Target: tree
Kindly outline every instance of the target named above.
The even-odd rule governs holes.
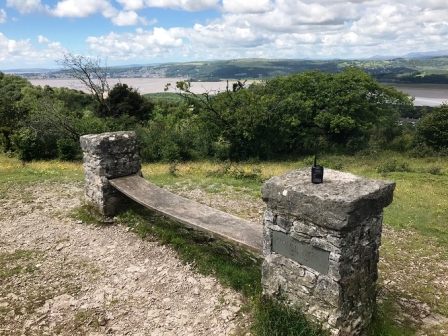
[[[101,110],[108,110],[110,115],[111,108],[107,97],[111,91],[107,79],[107,64],[103,65],[103,61],[99,58],[93,58],[88,56],[73,54],[75,53],[68,52],[63,59],[58,61],[58,64],[62,66],[64,70],[70,73],[75,78],[82,82],[86,88],[92,95]]]
[[[418,134],[422,137],[425,143],[430,147],[436,150],[440,150],[448,148],[448,104],[445,103],[435,108],[432,112],[426,115],[417,123],[417,130]]]
[[[127,84],[117,83],[110,92],[106,100],[108,108],[104,106],[100,106],[97,113],[100,117],[112,117],[116,118],[124,115],[128,115],[135,118],[140,121],[146,121],[150,119],[154,105],[151,101],[138,93],[138,90],[128,86]]]
[[[6,75],[0,71],[0,144],[5,152],[11,150],[11,136],[13,132],[21,127],[21,122],[25,119],[28,114],[28,108],[25,106],[19,106],[18,103],[23,97],[22,89],[32,86],[29,81],[18,76],[10,75]]]
[[[395,127],[398,117],[398,107],[412,105],[412,101],[404,94],[391,87],[379,84],[375,79],[361,70],[353,68],[349,68],[338,74],[315,71],[274,78],[259,84],[253,84],[245,89],[237,85],[238,90],[213,93],[196,94],[191,91],[189,82],[178,82],[175,87],[194,109],[198,116],[197,120],[203,124],[202,128],[214,133],[213,137],[218,149],[227,151],[227,157],[234,159],[246,159],[251,157],[268,158],[278,154],[308,153],[313,150],[316,136],[320,138],[325,148],[330,151],[343,151],[351,152],[361,149],[368,144],[372,131],[376,128],[381,130],[382,134],[394,134],[386,130]]]
[[[313,142],[314,135],[309,131],[316,127],[322,131],[327,146],[345,148],[351,151],[359,149],[367,143],[372,129],[376,127],[393,127],[398,119],[398,110],[400,106],[412,105],[412,100],[404,94],[389,86],[379,84],[373,77],[361,70],[351,67],[339,73],[335,74],[318,72],[306,72],[285,77],[280,77],[267,81],[265,87],[265,94],[272,96],[273,100],[270,110],[277,110],[284,120],[288,120],[291,124],[289,129],[291,140],[291,148],[302,147],[305,151]]]

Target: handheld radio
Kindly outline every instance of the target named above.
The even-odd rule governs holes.
[[[321,165],[317,165],[318,142],[318,138],[316,137],[315,147],[315,151],[314,164],[311,170],[311,182],[315,184],[318,184],[323,183],[324,167]]]

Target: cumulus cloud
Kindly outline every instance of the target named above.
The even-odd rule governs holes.
[[[275,5],[269,0],[248,1],[246,0],[222,0],[223,10],[227,12],[236,13],[262,13],[271,10]]]
[[[161,26],[146,30],[140,28],[132,32],[123,33],[121,28],[114,32],[108,31],[85,39],[86,43],[92,52],[104,55],[114,60],[178,59],[180,55],[187,60],[196,59],[255,57],[278,58],[354,58],[369,57],[376,54],[403,55],[409,52],[448,49],[448,10],[445,0],[397,0],[392,2],[384,0],[256,0],[57,0],[52,8],[41,4],[49,0],[7,0],[7,5],[16,7],[23,13],[43,9],[54,16],[82,18],[96,14],[101,14],[117,26],[155,24],[155,20],[149,22],[144,16],[153,7],[189,11],[216,10],[214,19],[199,21],[189,27],[175,27]],[[41,36],[38,40],[49,47],[52,42]],[[16,41],[15,48],[20,42],[25,47],[26,41]]]
[[[5,23],[7,18],[7,15],[4,9],[0,9],[0,24],[3,23]]]
[[[299,58],[368,57],[373,53],[402,54],[406,48],[413,50],[425,48],[425,43],[433,43],[446,41],[448,36],[447,9],[439,9],[440,1],[432,0],[433,8],[423,7],[424,1],[416,0],[411,7],[405,0],[399,0],[392,4],[384,0],[323,0],[318,2],[310,0],[262,0],[255,2],[236,0],[222,0],[222,17],[203,23],[198,23],[190,28],[155,28],[151,31],[137,30],[135,34],[111,34],[99,37],[90,37],[87,42],[93,50],[106,54],[110,52],[118,57],[136,57],[136,51],[141,51],[145,57],[162,57],[168,54],[178,54],[190,59],[254,57],[278,58],[283,57]],[[192,3],[199,8],[210,8],[217,5],[218,1],[158,0],[136,0],[127,2],[126,9],[148,6],[193,10]],[[445,46],[439,46],[435,49],[444,49],[448,47],[445,42]],[[417,45],[411,46],[412,40]],[[377,46],[374,52],[372,46]],[[124,0],[117,0],[123,4]],[[401,45],[396,41],[403,41]]]
[[[64,0],[57,3],[54,9],[48,9],[49,13],[55,16],[60,17],[73,17],[84,18],[92,15],[96,13],[102,13],[106,17],[113,17],[118,11],[111,5],[109,1],[105,0]]]
[[[14,7],[21,13],[31,13],[35,11],[37,11],[44,10],[44,6],[41,4],[41,0],[6,0],[6,6],[9,7]]]
[[[17,40],[7,38],[4,34],[0,33],[0,60],[4,65],[9,64],[20,63],[21,65],[36,66],[48,63],[49,60],[61,59],[66,51],[66,49],[58,42],[53,42],[43,36],[38,36],[38,42],[45,45],[44,49],[36,50],[29,39]]]
[[[120,26],[128,26],[141,24],[146,25],[152,24],[156,23],[156,20],[149,21],[145,18],[143,17],[139,17],[135,11],[122,11],[113,17],[112,16],[112,21],[115,25]]]
[[[152,58],[170,55],[174,55],[177,49],[181,48],[183,44],[183,40],[179,36],[179,29],[167,29],[154,27],[156,28],[149,30],[137,29],[135,33],[117,34],[113,32],[107,35],[99,37],[88,37],[86,41],[94,53],[107,54],[109,58],[113,60],[118,59]]]
[[[167,8],[176,9],[181,9],[189,11],[198,11],[203,10],[210,9],[214,8],[215,9],[219,8],[219,0],[144,0],[146,6],[151,7]]]

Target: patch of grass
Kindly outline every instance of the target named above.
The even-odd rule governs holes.
[[[82,162],[67,162],[54,160],[50,161],[35,161],[26,163],[22,162],[16,158],[10,157],[3,153],[0,153],[0,185],[3,183],[22,183],[41,181],[60,181],[69,179],[70,180],[82,181],[84,177]]]
[[[386,175],[387,173],[396,172],[411,172],[411,169],[409,163],[405,161],[401,161],[394,158],[390,159],[383,162],[378,166],[377,171],[379,174]]]
[[[330,335],[330,333],[321,329],[320,327],[309,322],[305,318],[298,307],[293,307],[287,306],[279,302],[275,302],[261,297],[255,305],[255,314],[254,312],[255,322],[251,329],[255,335],[266,336],[294,336],[298,335],[315,336],[319,336]]]
[[[73,219],[77,220],[82,221],[82,223],[97,225],[105,225],[111,221],[106,219],[98,210],[95,206],[89,203],[85,203],[76,207],[70,212],[69,216]]]
[[[25,272],[33,272],[36,268],[26,262],[31,259],[37,254],[41,254],[42,253],[37,251],[31,250],[17,250],[12,253],[0,253],[0,280],[6,279],[15,275],[19,275],[22,271]]]
[[[374,311],[373,321],[368,330],[366,335],[373,336],[392,336],[415,335],[417,331],[415,325],[409,318],[405,318],[400,321],[396,320],[396,316],[400,315],[394,299],[390,298],[386,298],[385,300],[377,304],[375,312]]]

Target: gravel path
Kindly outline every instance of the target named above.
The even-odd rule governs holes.
[[[82,185],[37,183],[18,190],[12,187],[7,190],[7,197],[0,200],[0,335],[179,335],[228,335],[236,333],[246,334],[249,317],[240,310],[243,303],[242,295],[220,285],[214,278],[198,274],[188,265],[184,265],[172,250],[157,243],[144,241],[121,225],[101,227],[83,224],[67,216],[71,209],[79,205],[82,198]]]

